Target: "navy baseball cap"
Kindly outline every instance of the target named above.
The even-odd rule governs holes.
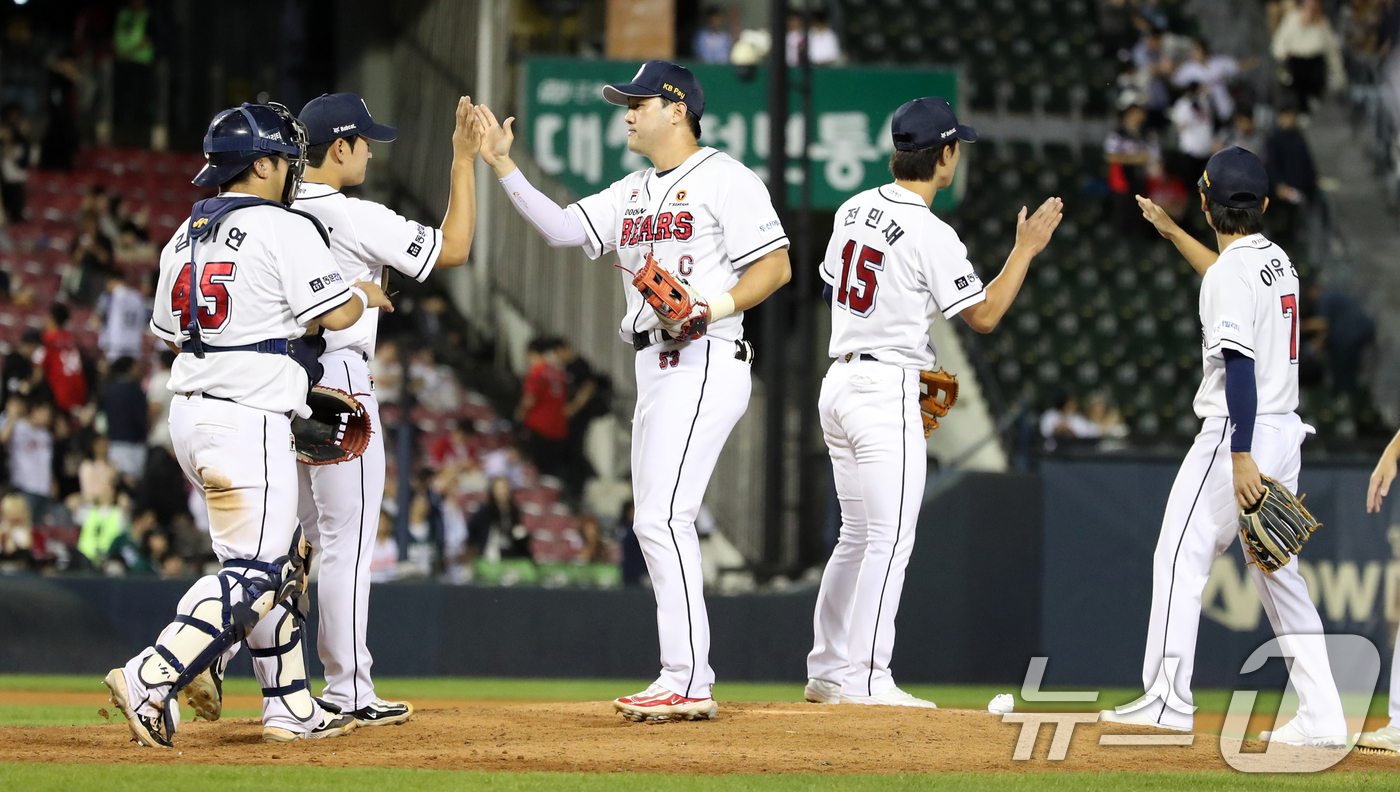
[[[945,144],[953,137],[966,142],[974,142],[979,139],[974,127],[959,124],[950,104],[942,97],[925,97],[908,102],[898,108],[892,118],[891,131],[894,147],[902,151],[915,151]]]
[[[379,142],[390,142],[396,139],[398,132],[396,127],[374,123],[366,104],[362,98],[352,93],[322,94],[309,102],[301,110],[299,118],[306,126],[310,145],[317,145],[331,142],[339,138],[355,135]]]
[[[602,90],[603,98],[614,105],[627,106],[629,97],[662,97],[675,102],[685,102],[688,112],[699,118],[704,114],[704,93],[699,81],[689,69],[666,61],[654,60],[644,63],[630,83],[605,85]]]
[[[1269,190],[1270,180],[1264,164],[1254,153],[1237,146],[1233,146],[1215,153],[1209,160],[1198,185],[1210,200],[1230,208],[1247,209],[1260,207]]]

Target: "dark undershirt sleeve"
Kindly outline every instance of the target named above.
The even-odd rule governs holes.
[[[1252,447],[1252,439],[1257,411],[1257,390],[1255,376],[1255,360],[1233,349],[1225,348],[1222,352],[1226,365],[1225,386],[1227,407],[1231,421],[1234,427],[1231,438],[1231,452],[1249,452]]]

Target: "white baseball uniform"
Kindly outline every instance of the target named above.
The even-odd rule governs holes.
[[[379,310],[367,310],[358,322],[346,330],[326,332],[327,350],[320,360],[326,372],[319,384],[345,391],[363,403],[374,429],[366,452],[354,461],[324,466],[297,465],[300,484],[300,522],[319,554],[318,591],[319,630],[317,649],[327,674],[323,698],[350,713],[376,700],[371,674],[372,659],[366,644],[371,565],[385,483],[384,432],[368,364],[374,353]],[[332,256],[348,282],[379,282],[386,266],[422,282],[432,270],[442,249],[441,231],[406,219],[381,204],[349,197],[323,183],[303,183],[294,206],[317,217],[330,234]]]
[[[644,554],[657,602],[662,671],[656,683],[686,698],[709,698],[715,677],[708,660],[710,635],[704,601],[700,548],[694,524],[707,484],[729,433],[746,410],[751,389],[749,347],[742,340],[742,311],[711,324],[706,335],[695,342],[675,342],[662,332],[657,315],[630,283],[649,251],[667,269],[686,278],[700,294],[714,297],[732,289],[751,263],[789,244],[764,183],[744,165],[713,148],[702,147],[682,164],[661,174],[652,169],[637,172],[566,208],[584,226],[584,251],[593,259],[615,250],[626,272],[620,273],[628,305],[619,330],[625,342],[647,345],[636,353],[637,402],[634,417],[631,456],[635,505],[634,529]]]
[[[213,550],[227,568],[197,581],[180,603],[180,619],[161,632],[159,647],[190,646],[186,633],[202,631],[190,623],[205,602],[226,600],[265,572],[236,564],[240,561],[270,562],[288,554],[297,524],[296,462],[290,424],[294,411],[310,415],[305,402],[309,384],[305,370],[288,355],[243,351],[207,351],[203,360],[186,351],[176,356],[168,384],[174,395],[169,420],[174,453],[187,477],[205,492]],[[275,206],[239,208],[222,217],[197,245],[197,293],[202,341],[206,346],[231,347],[301,337],[305,324],[354,298],[318,231],[309,220]],[[283,602],[262,619],[247,637],[257,677],[264,690],[264,724],[305,733],[319,725],[322,711],[311,701],[289,605]],[[186,328],[191,277],[187,234],[182,230],[162,250],[151,332],[176,345],[189,338]],[[149,647],[125,666],[134,702],[145,699],[155,647]],[[149,700],[140,709],[153,717]]]
[[[1161,726],[1190,729],[1194,716],[1177,702],[1149,693],[1170,681],[1181,702],[1192,705],[1191,683],[1203,592],[1213,562],[1238,536],[1238,508],[1235,497],[1230,441],[1232,427],[1226,402],[1224,349],[1232,349],[1254,360],[1258,408],[1250,453],[1261,474],[1273,478],[1296,492],[1300,467],[1300,444],[1311,430],[1294,412],[1298,403],[1298,277],[1285,251],[1258,233],[1229,244],[1203,278],[1199,302],[1203,344],[1203,380],[1195,399],[1195,412],[1204,422],[1173,483],[1154,558],[1152,603],[1143,671],[1146,713]],[[1295,654],[1290,677],[1301,699],[1297,725],[1309,737],[1344,736],[1348,731],[1322,639],[1323,625],[1295,562],[1269,575],[1250,564],[1249,569],[1273,628]],[[1158,680],[1164,671],[1164,658],[1179,659],[1175,680]]]
[[[894,625],[926,480],[926,445],[918,402],[921,390],[919,371],[933,368],[937,358],[929,336],[930,324],[940,312],[947,319],[986,299],[985,291],[955,231],[932,213],[919,195],[892,183],[850,197],[836,213],[833,232],[820,268],[823,280],[832,287],[832,326],[829,354],[835,359],[824,379],[819,399],[820,421],[833,465],[842,518],[841,536],[823,573],[814,620],[814,646],[808,657],[808,677],[839,684],[845,696],[876,696],[895,686],[889,665],[895,638]]]

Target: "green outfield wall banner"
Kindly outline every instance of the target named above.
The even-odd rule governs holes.
[[[604,83],[627,83],[642,65],[636,62],[533,58],[523,61],[520,119],[516,132],[543,170],[564,182],[579,197],[599,191],[628,173],[650,165],[626,148],[625,109],[606,103],[600,93]],[[813,132],[810,136],[814,208],[833,210],[854,193],[891,181],[886,164],[893,148],[889,134],[890,117],[900,104],[921,96],[942,95],[957,109],[957,72],[937,69],[827,68],[814,69]],[[767,181],[769,126],[766,69],[758,68],[750,79],[742,79],[734,66],[688,65],[703,84],[706,102],[701,143],[716,147],[748,165]],[[802,175],[799,165],[803,127],[797,70],[793,70],[787,135],[789,202],[797,206]],[[956,189],[940,191],[934,209],[952,208]]]

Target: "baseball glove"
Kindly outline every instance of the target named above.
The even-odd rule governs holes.
[[[1239,518],[1240,531],[1245,549],[1258,567],[1267,573],[1273,572],[1288,564],[1291,557],[1299,552],[1303,544],[1320,525],[1302,504],[1302,500],[1277,481],[1267,476],[1260,476],[1265,492],[1254,506],[1242,512]]]
[[[635,274],[632,284],[657,314],[664,329],[675,339],[687,341],[698,339],[706,333],[709,319],[709,304],[695,292],[687,280],[666,270],[647,252],[645,265]]]
[[[309,465],[328,465],[352,460],[366,451],[373,430],[370,419],[363,406],[352,396],[340,390],[317,385],[311,389],[306,401],[313,414],[309,419],[294,417],[291,426],[298,462]]]
[[[959,390],[959,386],[956,375],[947,373],[944,369],[940,368],[939,372],[927,371],[920,372],[921,396],[919,401],[926,438],[939,426],[938,419],[946,415],[956,402]],[[946,396],[942,399],[938,398],[940,390]]]

